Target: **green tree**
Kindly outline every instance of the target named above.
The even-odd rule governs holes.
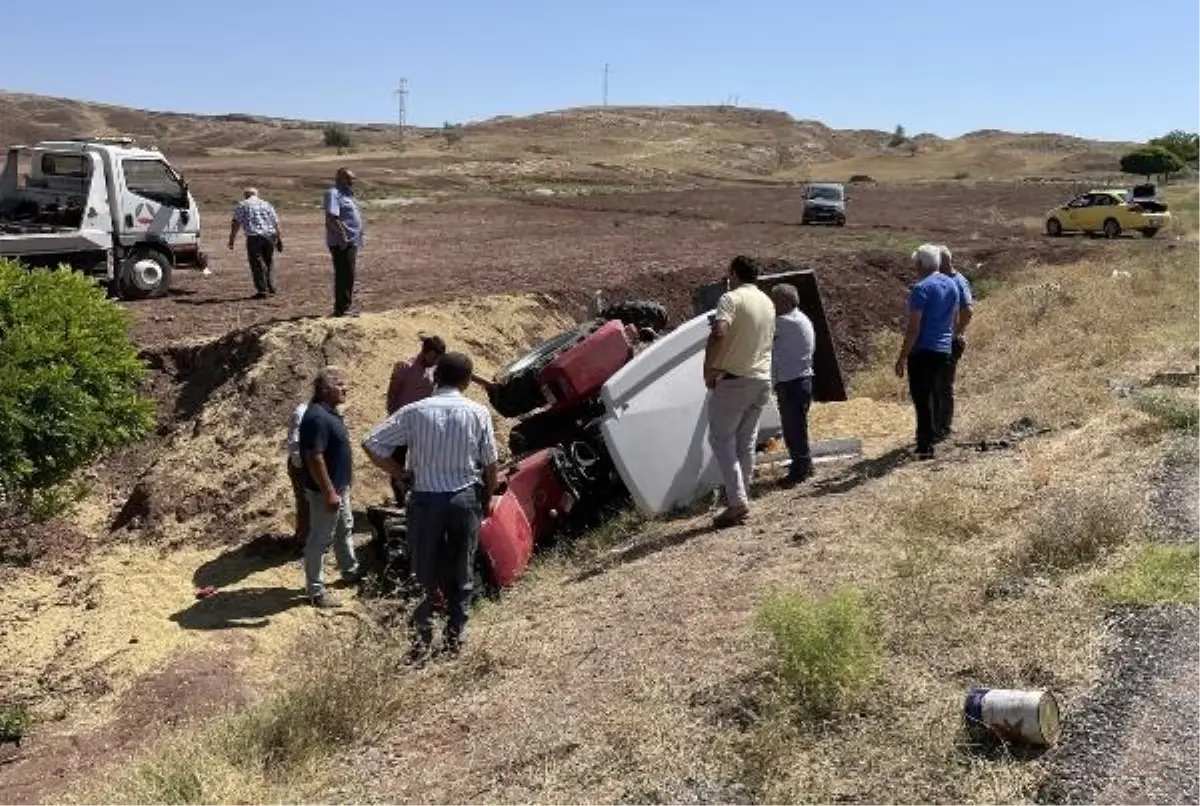
[[[1120,168],[1122,172],[1146,177],[1148,181],[1155,175],[1163,177],[1165,181],[1169,181],[1170,175],[1182,169],[1184,164],[1182,160],[1174,153],[1161,146],[1146,146],[1135,150],[1120,158]]]
[[[128,313],[89,278],[65,268],[53,271],[28,269],[14,262],[0,260],[0,505],[25,509],[38,504],[44,495],[52,495],[78,469],[113,448],[126,444],[145,434],[154,425],[154,404],[138,392],[146,371],[130,339]]]
[[[339,154],[352,145],[352,140],[349,132],[345,127],[339,126],[329,126],[324,129],[324,146],[336,148]]]
[[[896,147],[905,143],[908,139],[904,128],[902,125],[897,125],[888,143],[889,147]]]
[[[1174,130],[1160,137],[1151,139],[1147,145],[1162,147],[1176,155],[1182,162],[1195,168],[1200,162],[1200,136],[1196,133],[1189,133],[1182,130]]]

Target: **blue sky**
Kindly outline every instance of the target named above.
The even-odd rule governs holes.
[[[209,113],[240,112],[350,122],[395,121],[397,79],[408,77],[410,123],[432,125],[600,103],[603,65],[610,63],[609,98],[611,104],[707,104],[737,96],[739,105],[775,108],[841,128],[904,128],[950,136],[982,128],[1064,132],[1108,139],[1144,139],[1174,128],[1197,129],[1200,116],[1200,20],[1197,0],[1158,0],[1143,21],[1139,5],[1113,0],[1009,0],[1000,3],[983,0],[766,0],[735,2],[664,0],[429,0],[419,4],[396,0],[238,0],[150,3],[140,18],[128,4],[98,15],[95,0],[58,0],[52,4],[21,3],[6,11],[0,88],[164,110]]]

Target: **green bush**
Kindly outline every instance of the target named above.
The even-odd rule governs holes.
[[[0,260],[0,500],[22,507],[36,506],[39,495],[56,497],[58,488],[79,468],[110,449],[139,438],[153,425],[153,404],[137,391],[146,370],[129,338],[127,311],[106,298],[105,292],[87,277],[68,270],[28,270],[13,262]]]
[[[350,133],[345,127],[339,126],[329,126],[324,129],[323,134],[323,141],[325,146],[337,149],[339,154],[345,149],[352,145],[352,139]]]
[[[842,589],[826,597],[812,597],[800,591],[780,591],[769,596],[759,607],[758,623],[769,638],[775,673],[788,698],[805,715],[819,717],[828,716],[864,690],[876,679],[881,667],[881,652],[875,623],[869,608],[859,593],[851,589]]]

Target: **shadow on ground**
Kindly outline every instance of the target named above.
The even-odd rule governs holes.
[[[710,522],[677,532],[667,532],[649,537],[624,548],[616,550],[598,560],[590,567],[573,576],[569,581],[577,583],[600,575],[616,567],[627,564],[667,549],[687,542],[694,538],[717,531]]]
[[[227,550],[215,558],[206,562],[197,568],[193,575],[193,583],[197,588],[210,587],[219,589],[240,581],[253,574],[297,561],[302,557],[303,547],[293,542],[290,537],[267,533],[258,536],[246,543]]]
[[[267,625],[271,617],[303,604],[307,601],[299,588],[271,587],[267,588],[249,588],[230,591],[219,591],[170,616],[170,620],[189,630],[218,630],[234,628],[260,628]]]
[[[843,494],[849,492],[874,479],[882,478],[906,463],[911,459],[912,453],[908,446],[893,449],[877,457],[862,460],[846,468],[844,472],[833,478],[815,482],[806,497],[821,497],[827,495]]]

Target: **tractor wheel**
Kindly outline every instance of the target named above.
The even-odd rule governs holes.
[[[668,322],[668,314],[664,306],[655,301],[638,299],[620,302],[606,307],[597,315],[601,318],[607,320],[618,320],[626,324],[631,324],[640,329],[647,328],[657,332],[665,329]]]
[[[583,340],[594,328],[593,322],[558,335],[535,346],[523,357],[505,367],[498,375],[494,386],[489,389],[488,394],[491,404],[500,415],[509,418],[518,417],[545,406],[547,402],[538,381],[541,371],[561,353]]]

